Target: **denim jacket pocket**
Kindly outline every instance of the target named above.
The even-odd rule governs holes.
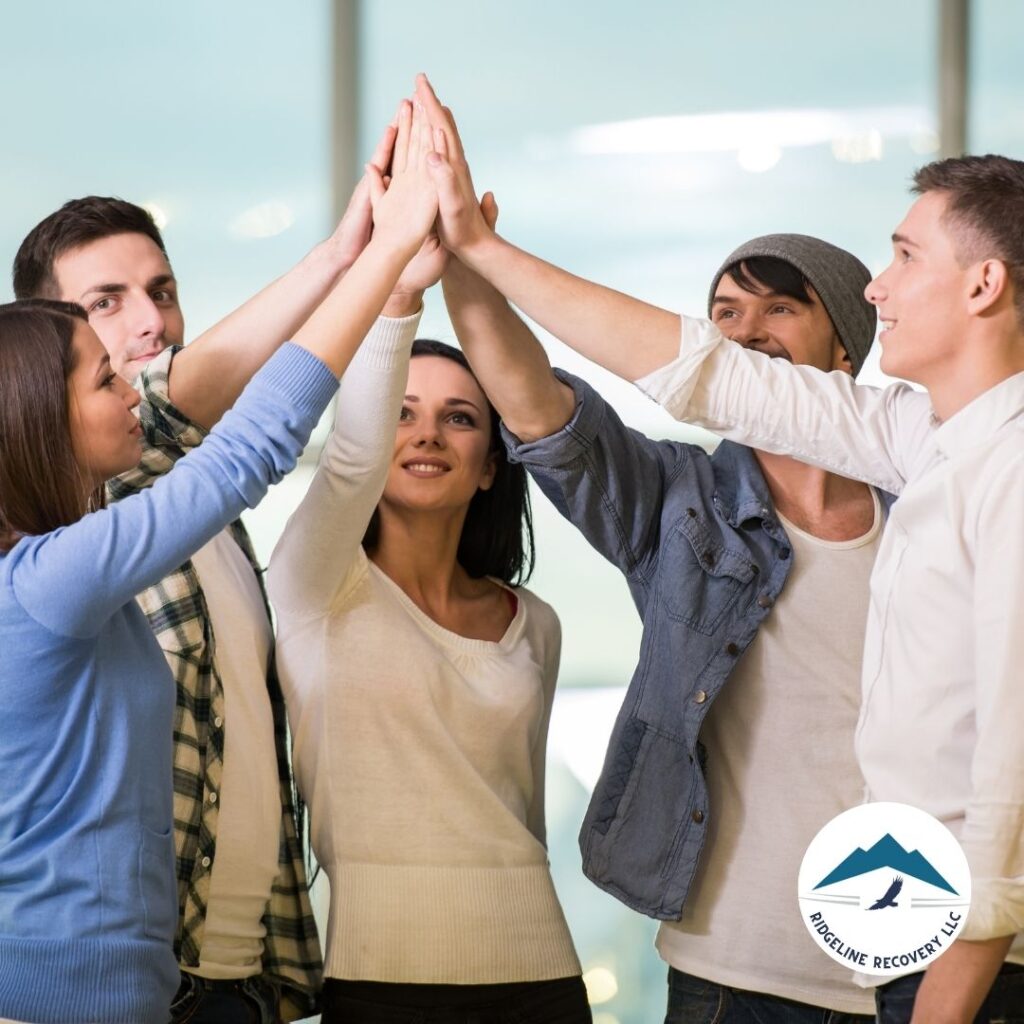
[[[139,882],[144,920],[144,931],[147,936],[170,944],[174,939],[177,923],[177,886],[175,872],[174,847],[172,829],[162,833],[142,827],[139,854]]]
[[[712,635],[721,621],[758,570],[753,562],[728,549],[711,536],[698,515],[684,514],[666,537],[661,553],[663,564],[659,573],[662,602],[669,617],[705,635]]]

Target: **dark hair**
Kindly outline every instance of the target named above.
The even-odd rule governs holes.
[[[1024,161],[991,154],[982,156],[963,156],[936,161],[921,168],[914,174],[912,192],[921,195],[934,191],[944,193],[949,201],[945,218],[953,234],[958,261],[963,266],[982,259],[995,258],[1005,262],[1013,289],[1014,304],[1019,323],[1024,327]]]
[[[13,267],[13,288],[17,299],[40,298],[60,298],[53,268],[58,258],[69,251],[110,236],[128,233],[138,233],[149,237],[168,258],[161,234],[149,212],[134,204],[115,197],[88,196],[69,201],[36,225],[24,239],[15,257]]]
[[[496,472],[492,486],[486,490],[478,490],[471,500],[458,547],[457,560],[471,577],[493,576],[510,585],[523,585],[532,574],[535,560],[533,528],[526,472],[522,464],[509,462],[501,437],[499,417],[492,405],[488,404],[491,427],[491,453],[496,459]],[[418,338],[412,346],[412,357],[437,356],[451,360],[461,366],[476,380],[467,360],[459,349],[439,341]],[[379,515],[375,511],[364,537],[363,546],[372,549],[379,542]]]
[[[766,288],[769,292],[791,298],[805,305],[812,305],[812,299],[808,289],[809,282],[799,270],[787,261],[776,257],[766,256],[757,256],[741,260],[726,268],[722,273],[731,276],[738,286],[749,293],[756,294],[762,288]]]
[[[0,305],[0,552],[8,552],[23,535],[40,535],[76,521],[90,508],[104,505],[103,488],[84,499],[82,477],[72,448],[67,380],[75,365],[73,338],[76,318],[87,320],[84,309],[74,304],[44,300],[29,300]]]

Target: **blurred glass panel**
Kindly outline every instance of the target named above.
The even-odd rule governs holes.
[[[1019,159],[1024,158],[1024,108],[1021,101],[1024,94],[1024,64],[1021,59],[1021,41],[1024,36],[1024,6],[1015,0],[973,0],[971,9],[968,101],[968,140],[970,151],[976,153],[999,153]]]
[[[330,231],[331,197],[330,167],[331,52],[329,0],[313,0],[297,5],[275,0],[182,0],[170,6],[140,4],[129,0],[9,5],[0,37],[0,86],[6,101],[0,116],[5,151],[0,170],[0,250],[3,260],[0,298],[10,298],[9,264],[26,231],[68,199],[89,194],[114,195],[158,207],[166,221],[164,235],[178,277],[190,338],[197,334],[286,269]]]

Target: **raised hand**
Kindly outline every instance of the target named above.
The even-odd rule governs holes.
[[[422,104],[433,132],[433,146],[443,159],[430,166],[438,192],[438,235],[445,247],[456,253],[487,237],[493,233],[482,213],[475,192],[459,134],[451,111],[440,103],[425,75],[420,74],[416,81],[416,98]]]
[[[399,110],[397,131],[392,158],[390,182],[386,183],[380,168],[372,164],[365,165],[373,213],[373,234],[375,239],[408,251],[410,256],[418,250],[432,229],[437,213],[437,192],[428,168],[428,159],[440,160],[431,143],[431,129],[422,106],[403,101]]]
[[[339,266],[346,270],[352,264],[365,247],[370,239],[373,222],[369,180],[365,172],[353,192],[345,211],[335,230],[328,240]],[[374,151],[370,162],[383,176],[391,161],[398,128],[397,114],[395,120],[387,126]]]

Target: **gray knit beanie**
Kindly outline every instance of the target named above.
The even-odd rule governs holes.
[[[731,253],[716,274],[711,284],[708,301],[709,315],[719,281],[726,271],[742,261],[757,257],[775,257],[795,267],[817,292],[850,359],[855,377],[859,373],[874,339],[876,327],[876,309],[864,298],[864,290],[872,276],[864,264],[849,252],[814,237],[798,234],[772,234],[750,240]]]

